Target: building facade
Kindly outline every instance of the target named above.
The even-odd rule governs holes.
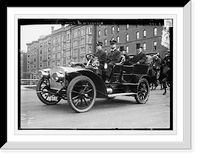
[[[124,47],[126,50],[128,54],[136,54],[136,50],[139,45],[143,46],[143,51],[147,53],[156,52],[160,52],[162,48],[161,46],[161,42],[162,26],[158,25],[159,26],[153,25],[155,26],[147,25],[130,25],[126,24],[128,25],[103,25],[97,26],[96,32],[97,36],[97,41],[99,41],[103,42],[103,50],[107,52],[111,51],[110,50],[110,40],[113,39],[117,41],[117,49],[120,50],[120,47]]]
[[[94,26],[92,25],[76,25],[71,27],[71,35],[72,33],[71,40],[71,55],[72,53],[71,59],[76,62],[86,62],[85,55],[92,52],[93,50],[94,45],[93,38]]]
[[[103,42],[103,49],[106,53],[110,51],[110,40],[114,38],[117,42],[117,49],[120,50],[123,46],[129,55],[136,54],[136,51],[139,45],[143,45],[143,51],[147,53],[155,53],[159,52],[162,58],[162,51],[163,47],[161,44],[161,37],[163,26],[159,25],[131,25],[128,24],[124,25],[65,25],[67,26],[61,25],[61,28],[54,30],[53,26],[50,35],[42,36],[36,41],[27,44],[27,68],[28,78],[34,79],[38,77],[38,70],[46,68],[51,68],[57,66],[67,66],[70,61],[79,62],[85,62],[86,60],[85,55],[89,53],[94,53],[96,50],[96,42],[99,41]]]
[[[32,41],[31,43],[27,43],[27,70],[28,78],[32,79],[36,79],[38,75],[39,65],[39,42],[37,41]]]
[[[95,50],[96,36],[94,36],[95,30],[93,25],[66,25],[68,26],[61,25],[61,28],[54,30],[54,27],[51,28],[51,33],[52,34],[43,36],[45,35],[40,36],[38,40],[30,43],[27,43],[27,66],[30,80],[31,79],[33,79],[38,78],[37,74],[40,69],[49,68],[51,68],[57,66],[66,66],[68,65],[70,61],[79,62],[84,62],[86,61],[85,56],[86,54],[91,53]]]
[[[20,53],[20,60],[21,58],[20,63],[20,75],[21,79],[27,79],[27,53],[26,53],[22,51]]]

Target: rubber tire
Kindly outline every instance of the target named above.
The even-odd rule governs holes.
[[[93,106],[95,102],[96,98],[96,88],[94,83],[91,79],[86,76],[78,76],[76,77],[70,81],[70,82],[67,89],[67,99],[70,106],[75,112],[81,113],[89,111]],[[80,109],[78,108],[73,104],[71,94],[73,93],[71,93],[74,86],[74,85],[80,81],[83,81],[81,80],[85,80],[89,82],[90,82],[90,83],[92,86],[94,92],[94,96],[91,103],[88,107],[84,109]]]
[[[36,87],[36,93],[41,102],[42,102],[47,105],[54,105],[58,103],[58,102],[62,99],[58,97],[58,101],[51,101],[51,102],[47,100],[45,100],[41,94],[42,93],[38,93],[38,91],[42,90],[40,88],[42,84],[44,81],[43,77],[42,79],[39,80]]]
[[[142,100],[137,96],[139,95],[135,95],[135,100],[136,98],[137,103],[141,104],[145,104],[148,100],[150,91],[150,87],[148,82],[145,78],[141,78],[138,83],[137,92],[139,87],[139,86],[141,83],[145,83],[147,87],[147,93],[148,93],[144,100]]]

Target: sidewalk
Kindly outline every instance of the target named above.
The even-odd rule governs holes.
[[[35,90],[36,89],[36,85],[21,85],[21,90]]]

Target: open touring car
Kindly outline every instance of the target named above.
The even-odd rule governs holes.
[[[150,90],[149,85],[150,78],[148,75],[149,65],[131,64],[126,64],[126,63],[114,65],[112,72],[111,78],[109,83],[106,83],[102,76],[106,70],[106,68],[100,73],[98,73],[98,62],[95,62],[94,58],[91,55],[90,58],[86,56],[88,60],[86,64],[72,64],[71,66],[65,67],[60,66],[49,69],[44,69],[39,71],[40,78],[37,84],[36,91],[38,97],[44,104],[51,105],[57,104],[61,99],[67,100],[72,109],[77,112],[85,112],[91,109],[95,102],[96,98],[113,98],[117,96],[129,96],[135,98],[136,102],[142,104],[146,103],[148,99]]]

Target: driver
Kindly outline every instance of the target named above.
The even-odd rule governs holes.
[[[93,55],[95,56],[93,57],[97,57],[99,62],[100,62],[100,68],[103,68],[103,66],[106,60],[106,54],[102,49],[102,47],[103,43],[99,41],[96,43],[97,49],[97,53],[96,51]]]

